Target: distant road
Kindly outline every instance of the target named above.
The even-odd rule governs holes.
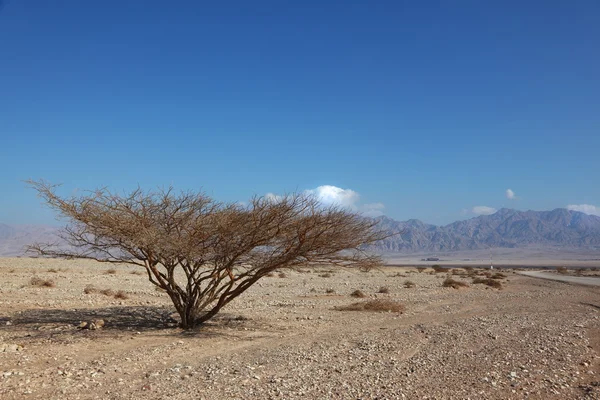
[[[559,281],[563,282],[583,285],[596,286],[600,286],[600,278],[596,277],[583,277],[563,275],[556,275],[558,274],[542,271],[532,271],[528,272],[518,272],[522,275],[538,278]]]

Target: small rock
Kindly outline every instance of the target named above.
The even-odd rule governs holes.
[[[95,324],[97,329],[100,328],[104,327],[105,323],[106,322],[102,319],[96,319],[98,320],[93,320],[92,323]]]

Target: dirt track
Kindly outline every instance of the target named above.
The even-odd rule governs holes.
[[[585,277],[577,276],[559,275],[554,272],[544,271],[524,271],[519,274],[537,278],[553,280],[568,283],[576,284],[581,285],[596,286],[600,286],[600,278],[596,277]]]
[[[341,271],[324,278],[324,270],[307,273],[286,272],[286,277],[267,278],[231,304],[220,317],[194,332],[181,332],[169,318],[171,309],[165,294],[155,291],[143,275],[133,275],[133,267],[117,267],[117,274],[106,274],[107,266],[84,262],[17,259],[0,259],[0,273],[3,279],[0,291],[0,344],[23,346],[16,351],[0,352],[0,398],[98,399],[139,399],[324,398],[535,399],[563,399],[600,398],[600,289],[541,280],[509,273],[501,291],[480,284],[458,289],[440,287],[447,274],[418,273],[411,269],[388,268],[368,273]],[[405,314],[335,311],[333,307],[360,301],[348,295],[357,288],[374,298],[390,298],[407,305]],[[84,294],[86,285],[127,291],[129,298],[120,300],[98,293]],[[34,275],[57,282],[54,288],[31,287],[28,282]],[[105,326],[98,330],[78,330],[80,322],[103,318]],[[405,280],[414,281],[416,288],[404,288]],[[389,294],[377,293],[382,285],[389,287]],[[452,275],[456,280],[471,282],[466,276]]]

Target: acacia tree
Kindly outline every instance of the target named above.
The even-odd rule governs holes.
[[[150,282],[164,290],[170,298],[181,319],[181,327],[189,329],[210,319],[232,300],[240,295],[260,279],[275,270],[330,264],[342,267],[369,268],[380,262],[379,258],[363,251],[364,246],[386,237],[385,233],[375,230],[375,222],[338,207],[325,207],[313,197],[302,194],[287,195],[280,198],[255,197],[246,205],[219,203],[202,193],[192,192],[174,193],[172,189],[146,192],[139,189],[125,195],[117,195],[104,188],[78,196],[62,197],[56,193],[56,186],[42,181],[29,181],[31,185],[51,208],[68,221],[68,225],[60,233],[62,244],[36,244],[28,248],[36,254],[49,257],[91,259],[102,262],[131,264],[145,268]]]

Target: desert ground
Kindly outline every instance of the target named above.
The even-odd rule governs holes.
[[[236,300],[215,319],[191,332],[178,329],[168,297],[150,284],[140,270],[130,266],[101,264],[87,261],[0,258],[0,399],[449,399],[600,399],[600,287],[574,285],[518,275],[513,269],[502,270],[506,277],[497,276],[502,288],[473,283],[474,277],[486,281],[485,271],[457,268],[436,273],[430,268],[386,267],[366,272],[320,268],[302,272],[289,270],[264,279]],[[376,299],[394,301],[404,305],[404,312],[340,311],[335,308]],[[468,286],[442,287],[448,277]],[[357,299],[350,294],[360,289],[366,297]]]

